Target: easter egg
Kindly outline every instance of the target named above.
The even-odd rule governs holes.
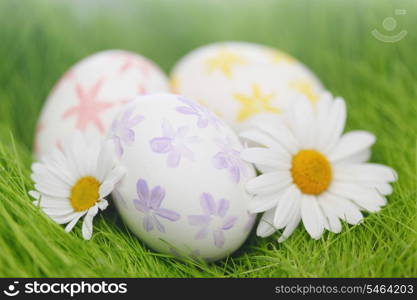
[[[318,100],[318,94],[324,89],[315,75],[306,67],[290,55],[262,45],[239,42],[223,42],[202,47],[192,51],[178,62],[171,75],[171,91],[193,99],[206,106],[216,113],[237,130],[242,130],[254,116],[262,114],[280,114],[294,97],[302,97],[312,102]]]
[[[39,158],[49,152],[56,147],[60,147],[63,140],[74,134],[75,131],[80,131],[90,139],[101,139],[106,136],[107,130],[121,106],[139,94],[146,94],[156,92],[165,92],[169,90],[168,80],[161,70],[149,60],[139,55],[125,51],[117,50],[109,50],[94,54],[82,60],[69,69],[61,78],[50,93],[43,107],[37,126],[34,148],[35,155]]]
[[[241,160],[240,156],[243,146],[234,131],[224,122],[204,107],[191,100],[178,95],[166,94],[156,94],[139,97],[124,106],[109,130],[108,143],[113,144],[121,165],[126,168],[126,174],[113,193],[113,199],[123,220],[131,230],[151,248],[164,253],[203,259],[209,261],[220,259],[232,253],[241,246],[247,237],[254,223],[255,215],[249,214],[247,208],[249,197],[244,188],[245,182],[256,175],[253,167]]]

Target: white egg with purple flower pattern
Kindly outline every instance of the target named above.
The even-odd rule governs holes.
[[[127,173],[113,194],[114,201],[124,221],[131,230],[152,248],[158,251],[175,255],[198,257],[208,261],[220,259],[230,254],[240,247],[247,237],[253,225],[255,217],[247,212],[249,197],[244,188],[245,182],[255,176],[254,168],[241,160],[240,156],[243,146],[232,129],[212,113],[192,100],[186,99],[177,95],[159,94],[139,97],[123,108],[111,127],[109,139],[113,143],[121,164],[126,167]]]

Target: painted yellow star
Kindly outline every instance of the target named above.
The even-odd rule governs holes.
[[[179,81],[177,77],[176,76],[172,76],[170,82],[171,91],[174,93],[179,93],[178,89]]]
[[[237,93],[233,95],[235,99],[239,101],[242,106],[237,118],[238,121],[242,121],[253,115],[263,112],[278,113],[281,111],[278,108],[274,107],[269,104],[270,100],[273,98],[274,94],[262,94],[258,85],[255,82],[252,86],[252,94],[248,96]]]
[[[210,73],[214,71],[214,70],[218,70],[222,71],[225,76],[229,78],[232,76],[232,69],[233,65],[241,64],[245,64],[246,62],[244,58],[232,52],[225,50],[226,49],[221,49],[216,55],[212,57],[207,60],[207,68]]]
[[[311,82],[306,80],[295,80],[297,81],[293,81],[289,84],[290,88],[291,88],[301,93],[306,96],[309,101],[314,104],[317,102],[318,98],[317,94],[314,91]]]
[[[271,61],[274,63],[279,63],[283,62],[289,64],[294,64],[296,61],[293,57],[283,52],[276,50],[270,50],[269,53],[268,53],[271,58]]]

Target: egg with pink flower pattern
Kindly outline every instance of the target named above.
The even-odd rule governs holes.
[[[38,158],[46,154],[56,147],[61,147],[61,143],[76,131],[82,132],[90,139],[95,138],[100,139],[104,137],[113,119],[122,105],[138,95],[168,91],[168,80],[162,71],[151,61],[139,55],[130,52],[119,50],[109,50],[94,54],[82,60],[69,69],[54,86],[47,99],[37,125],[34,149],[35,154]]]
[[[237,136],[231,128],[211,112],[194,101],[177,95],[165,94],[154,94],[137,98],[124,106],[114,121],[109,132],[107,141],[113,145],[116,155],[127,171],[125,176],[117,187],[113,194],[114,201],[122,218],[129,228],[152,249],[177,256],[186,256],[212,261],[220,259],[232,253],[241,246],[247,237],[254,223],[255,216],[248,213],[247,208],[249,197],[244,188],[244,183],[255,175],[253,167],[241,160],[240,156],[243,146]]]

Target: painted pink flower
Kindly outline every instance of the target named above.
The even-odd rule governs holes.
[[[148,79],[151,74],[152,70],[153,67],[151,63],[145,59],[142,58],[125,51],[117,51],[113,57],[121,61],[121,64],[119,68],[119,73],[122,74],[126,73],[130,70],[136,70],[142,73],[146,81],[146,79]]]
[[[200,204],[204,213],[203,215],[192,215],[188,216],[189,225],[201,227],[195,236],[196,240],[206,239],[211,232],[213,238],[214,244],[217,248],[222,248],[225,242],[224,231],[229,230],[233,227],[237,219],[235,216],[227,216],[229,208],[229,201],[224,199],[220,199],[216,202],[210,193],[202,193],[200,200]]]
[[[216,140],[216,142],[220,148],[220,150],[212,159],[213,164],[215,168],[220,169],[224,169],[228,171],[233,182],[238,184],[240,181],[241,175],[245,175],[247,170],[245,163],[241,160],[240,155],[240,151],[236,150],[232,147],[231,142],[228,138],[227,140]]]
[[[148,185],[146,181],[142,179],[139,179],[136,184],[138,199],[133,200],[134,205],[136,209],[145,214],[143,222],[143,226],[146,232],[152,231],[156,227],[157,230],[164,233],[165,232],[165,228],[159,219],[162,218],[174,222],[180,220],[180,215],[175,211],[160,207],[165,197],[165,191],[162,187],[158,186],[154,187],[150,192]]]
[[[200,128],[206,128],[210,123],[218,130],[220,123],[219,119],[211,112],[206,108],[193,101],[183,97],[178,97],[178,100],[182,102],[186,106],[179,106],[176,108],[177,112],[187,115],[192,115],[197,117],[197,126]]]
[[[182,158],[183,157],[191,161],[194,161],[194,153],[190,150],[189,145],[194,144],[199,142],[199,138],[196,136],[188,136],[189,127],[183,126],[175,130],[168,121],[164,121],[162,125],[163,136],[154,138],[150,141],[150,145],[153,152],[163,154],[167,154],[167,167],[174,168],[178,166]]]
[[[66,119],[74,116],[77,118],[76,123],[76,128],[83,132],[85,132],[90,124],[94,125],[101,134],[105,134],[105,127],[101,119],[101,115],[107,110],[111,108],[113,104],[109,102],[101,101],[98,99],[98,95],[103,85],[104,79],[100,78],[91,87],[85,88],[77,83],[75,87],[75,91],[78,99],[78,104],[65,111],[61,118]]]
[[[135,131],[132,129],[145,118],[141,115],[132,116],[134,110],[128,108],[122,115],[120,119],[116,119],[112,124],[110,130],[110,137],[114,142],[117,155],[120,157],[123,155],[125,146],[130,146],[134,143],[135,139]]]

